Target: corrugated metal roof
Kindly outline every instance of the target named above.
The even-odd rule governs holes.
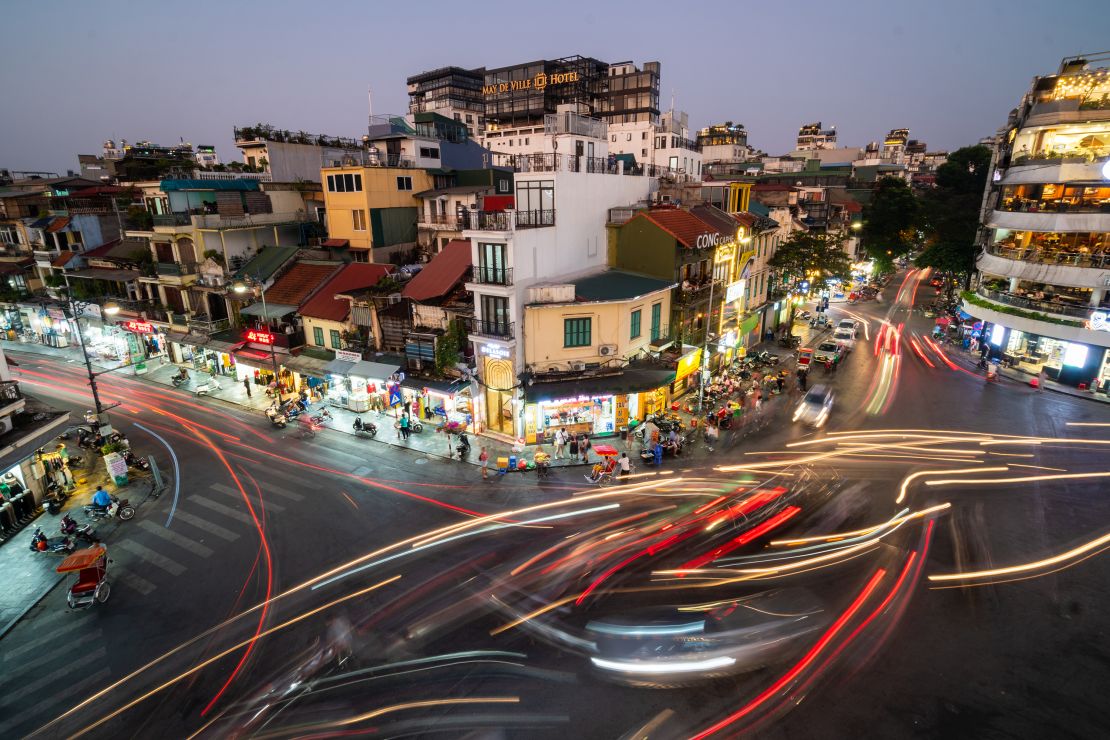
[[[162,180],[159,188],[164,192],[191,190],[234,191],[256,191],[260,189],[258,180],[208,180],[177,179],[173,180]]]
[[[698,236],[707,233],[714,233],[718,231],[716,227],[702,220],[688,211],[677,209],[651,209],[637,214],[633,219],[640,218],[645,218],[672,235],[679,243],[688,248],[696,247]]]
[[[301,306],[299,311],[301,315],[320,319],[341,322],[347,318],[350,312],[350,299],[336,299],[337,294],[374,286],[391,271],[392,265],[374,263],[349,263],[336,274],[314,295]]]
[[[582,301],[628,300],[673,287],[674,282],[617,270],[609,270],[604,272],[581,279],[574,282],[576,299]]]
[[[462,279],[471,265],[471,246],[469,240],[450,240],[438,255],[405,285],[401,296],[417,301],[422,301],[443,296],[450,292]]]

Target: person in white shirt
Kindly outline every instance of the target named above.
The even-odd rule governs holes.
[[[622,453],[618,462],[619,468],[619,475],[622,477],[629,474],[631,469],[631,462],[626,453]]]

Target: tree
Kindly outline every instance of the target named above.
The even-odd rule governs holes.
[[[436,340],[435,353],[436,374],[443,375],[447,369],[452,368],[460,361],[460,353],[465,337],[465,329],[460,321],[454,320],[449,323],[446,333]]]
[[[778,273],[783,285],[795,285],[808,280],[810,288],[822,285],[831,279],[847,282],[851,280],[851,261],[844,249],[844,236],[838,233],[826,234],[817,234],[806,232],[795,232],[790,238],[779,246],[768,264]],[[788,326],[788,332],[793,324],[796,305],[791,301],[791,310]]]
[[[867,252],[884,272],[892,269],[894,259],[909,252],[914,247],[916,218],[918,207],[917,199],[905,181],[900,178],[884,177],[879,180],[870,205],[866,209],[862,235]]]
[[[969,286],[978,250],[976,239],[980,215],[980,208],[989,172],[991,153],[986,146],[977,145],[963,148],[951,153],[946,162],[937,169],[936,187],[922,195],[918,223],[925,235],[926,249],[914,260],[918,267],[930,267],[962,277],[965,288]]]

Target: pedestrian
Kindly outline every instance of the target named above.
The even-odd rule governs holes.
[[[486,447],[482,445],[479,457],[478,458],[480,463],[483,480],[488,480],[488,467],[489,455]]]
[[[629,474],[631,469],[631,462],[626,453],[622,453],[619,462],[619,476],[623,477]]]
[[[411,427],[411,416],[406,411],[401,418],[401,429],[403,438],[407,441],[409,439]]]
[[[662,463],[663,451],[663,446],[656,441],[652,450],[653,454],[655,467],[660,467]]]
[[[252,391],[248,377],[243,379],[243,384],[247,394],[248,398],[252,398]]]
[[[824,363],[824,368],[826,375],[832,372],[833,363],[833,359],[831,357],[827,357]]]
[[[579,450],[581,454],[581,461],[584,463],[589,463],[588,454],[592,445],[588,436],[584,434],[579,437]]]
[[[1038,392],[1043,391],[1046,380],[1046,371],[1045,366],[1042,366],[1038,373],[1037,378],[1038,382],[1037,387]]]
[[[978,351],[979,345],[979,341],[977,337],[972,337],[970,341],[969,347],[970,353],[974,354]]]
[[[833,374],[835,374],[840,363],[841,359],[841,355],[837,354],[832,361],[832,370]]]
[[[568,442],[568,436],[564,426],[563,428],[557,429],[555,435],[555,458],[560,459],[564,458],[566,454],[566,446]]]

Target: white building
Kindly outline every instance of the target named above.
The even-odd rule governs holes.
[[[353,139],[276,129],[272,126],[261,125],[236,127],[234,133],[236,145],[241,150],[243,163],[270,175],[273,181],[290,183],[303,181],[320,183],[320,168],[359,162],[364,148],[361,143]]]
[[[658,188],[658,180],[641,174],[625,174],[623,162],[617,163],[616,174],[588,171],[560,145],[557,153],[520,159],[521,166],[515,176],[515,210],[469,213],[471,228],[462,232],[472,245],[473,278],[465,287],[474,294],[475,314],[469,333],[475,348],[478,382],[475,413],[482,430],[519,439],[523,432],[522,401],[518,377],[524,371],[523,311],[531,285],[572,279],[600,270],[607,264],[608,240],[606,226],[609,208],[644,201]]]
[[[800,127],[796,141],[796,151],[810,151],[826,149],[835,149],[837,145],[837,136],[835,126],[825,129],[821,121],[805,124]]]
[[[628,123],[610,123],[608,132],[609,148],[611,153],[633,155],[637,163],[649,163],[677,174],[684,174],[700,180],[703,156],[697,141],[691,138],[687,112],[670,110],[662,114],[658,124],[648,121],[639,121]]]

